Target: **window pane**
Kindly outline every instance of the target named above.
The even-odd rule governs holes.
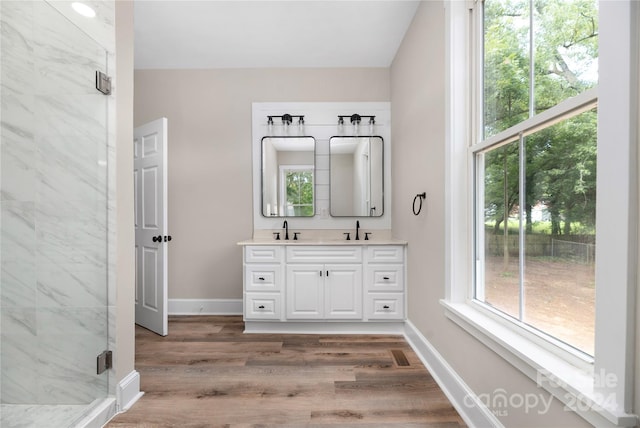
[[[595,223],[597,136],[597,112],[593,109],[527,136],[524,140],[525,165],[524,210],[520,208],[519,181],[519,140],[477,155],[480,160],[479,188],[484,212],[479,217],[477,255],[479,266],[476,279],[475,298],[539,330],[591,355],[594,349],[595,301]],[[520,247],[520,235],[524,235],[524,247]],[[521,267],[519,261],[523,256],[524,262]],[[505,212],[508,222],[505,230]]]
[[[598,13],[596,0],[535,0],[534,4],[535,72],[535,113],[539,113],[568,98],[579,94],[585,90],[596,85],[598,78]]]
[[[484,0],[484,49],[483,56],[484,89],[483,110],[484,138],[491,136],[551,107],[596,85],[598,78],[598,13],[596,0],[536,0],[531,3],[527,0]],[[533,13],[533,42],[531,42],[530,21]],[[531,91],[533,94],[533,112],[529,108]],[[531,63],[534,71],[534,83],[530,78]],[[533,59],[529,48],[534,45]]]
[[[484,138],[489,137],[522,121],[529,117],[529,0],[485,0],[484,7],[484,97],[483,103],[484,117]]]
[[[525,292],[523,321],[593,356],[595,312],[595,215],[596,193],[596,128],[597,112],[592,110],[526,137],[526,150],[527,156],[525,229],[526,233],[524,285]]]
[[[511,316],[519,319],[520,286],[519,267],[519,230],[518,209],[519,192],[518,169],[518,140],[484,153],[483,182],[484,194],[484,224],[481,226],[484,230],[483,264],[484,278],[479,278],[484,290],[476,288],[476,298],[487,303]]]

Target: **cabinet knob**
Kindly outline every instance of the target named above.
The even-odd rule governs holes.
[[[258,309],[263,309],[266,307],[264,305],[260,305],[259,307],[258,305]]]
[[[387,276],[384,276],[383,278],[384,280],[388,280],[391,279]]]
[[[258,279],[262,281],[266,280],[265,279],[264,277],[259,277]]]
[[[385,305],[384,304],[383,309],[390,309],[389,305]]]

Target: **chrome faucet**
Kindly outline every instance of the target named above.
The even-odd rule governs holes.
[[[360,224],[358,219],[356,222],[356,231],[355,240],[359,240],[359,238],[360,240],[359,235]]]
[[[285,229],[285,235],[284,239],[287,240],[289,240],[288,229],[288,224],[286,219],[283,224],[283,228]]]

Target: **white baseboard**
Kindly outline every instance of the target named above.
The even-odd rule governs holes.
[[[135,370],[134,370],[124,378],[117,384],[116,394],[117,408],[120,413],[127,410],[145,393],[140,391],[140,374]]]
[[[242,315],[243,311],[243,303],[242,299],[168,299],[168,315]]]
[[[481,401],[477,396],[412,323],[406,320],[404,336],[452,404],[469,427],[504,427],[495,416]]]

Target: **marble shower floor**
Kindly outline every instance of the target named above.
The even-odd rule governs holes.
[[[20,428],[27,427],[34,428],[71,427],[81,419],[91,407],[91,405],[32,405],[2,404],[0,407],[0,427]]]

